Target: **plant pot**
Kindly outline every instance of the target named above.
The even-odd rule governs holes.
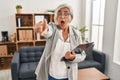
[[[22,9],[16,9],[17,13],[18,14],[22,13]]]

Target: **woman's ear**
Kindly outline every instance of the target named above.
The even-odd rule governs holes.
[[[69,21],[70,23],[72,20],[72,18],[70,18]]]

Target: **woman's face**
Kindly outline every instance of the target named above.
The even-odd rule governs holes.
[[[57,16],[58,25],[62,28],[60,29],[64,29],[68,28],[69,25],[71,21],[71,17],[69,9],[65,7],[66,8],[62,8],[58,11]]]

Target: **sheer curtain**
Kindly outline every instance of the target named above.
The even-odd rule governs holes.
[[[86,0],[86,25],[89,26],[89,35],[90,33],[89,37],[90,35],[89,39],[90,41],[95,43],[95,44],[94,48],[100,50],[102,50],[102,43],[103,35],[104,21],[104,14],[105,4],[105,0]]]

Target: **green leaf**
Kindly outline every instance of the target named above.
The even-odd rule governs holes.
[[[16,9],[22,9],[22,6],[20,5],[16,5]]]
[[[85,28],[87,27],[85,26],[84,26],[78,30],[82,33],[83,33],[89,30]]]

